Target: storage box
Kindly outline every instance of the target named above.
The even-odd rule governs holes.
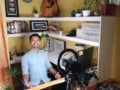
[[[100,37],[100,32],[98,31],[93,30],[89,30],[77,29],[77,35],[76,36],[82,39],[94,41],[98,42]]]
[[[98,23],[82,23],[82,29],[87,30],[91,30],[100,31],[100,24]]]

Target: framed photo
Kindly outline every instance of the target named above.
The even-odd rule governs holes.
[[[18,0],[5,0],[6,14],[7,17],[18,17],[19,16],[18,5]]]
[[[48,30],[48,21],[46,20],[31,20],[30,23],[30,27],[32,32],[44,31]]]

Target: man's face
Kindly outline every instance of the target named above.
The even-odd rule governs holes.
[[[39,48],[40,46],[40,40],[37,36],[33,36],[31,39],[30,43],[31,43],[32,48]]]

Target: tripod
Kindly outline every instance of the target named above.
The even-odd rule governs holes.
[[[91,78],[94,77],[97,81],[98,79],[98,78],[95,74],[95,72],[87,73],[86,72],[82,73],[73,73],[69,72],[66,76],[65,78],[67,82],[67,85],[66,90],[88,90],[88,85]],[[76,87],[77,87],[77,88],[76,89]]]
[[[74,89],[76,86],[76,82],[75,78],[71,72],[69,72],[66,76],[65,78],[67,82],[67,85],[66,90],[74,90]]]

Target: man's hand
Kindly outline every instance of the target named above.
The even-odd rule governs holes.
[[[58,73],[60,72],[58,72],[52,67],[50,67],[49,70],[54,76],[56,80],[57,79],[61,78],[61,75]]]
[[[55,77],[56,79],[60,79],[61,77],[62,76],[58,73],[60,72],[56,72]]]
[[[30,82],[26,82],[25,80],[25,84],[27,88],[31,88],[32,86]]]

